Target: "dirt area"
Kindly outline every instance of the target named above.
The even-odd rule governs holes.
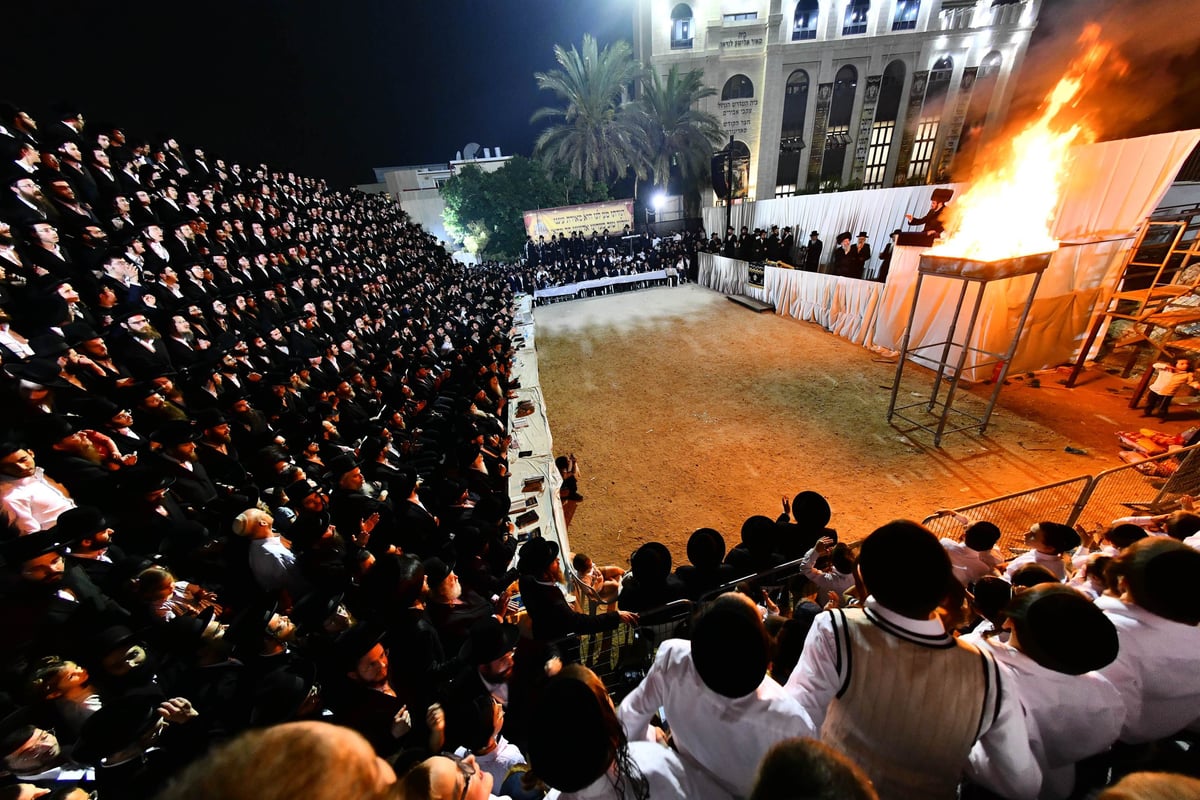
[[[984,436],[973,430],[945,436],[939,449],[925,431],[905,431],[885,421],[896,363],[810,324],[737,306],[720,294],[691,284],[554,304],[536,309],[538,360],[556,452],[578,455],[584,501],[574,508],[569,530],[572,549],[587,552],[599,563],[626,563],[630,553],[646,540],[664,541],[680,563],[689,534],[702,525],[719,529],[732,547],[744,518],[754,514],[778,515],[781,498],[806,489],[823,493],[833,506],[833,525],[846,540],[856,540],[894,517],[921,518],[933,512],[1120,465],[1115,430],[1145,426],[1148,421],[1127,405],[1139,374],[1126,381],[1104,369],[1089,368],[1073,390],[1061,385],[1067,370],[1009,377]],[[934,373],[907,366],[900,404],[928,397]],[[1147,426],[1174,433],[1196,423],[1196,413],[1176,400],[1171,421]],[[991,386],[979,385],[954,406],[980,414]],[[1084,455],[1067,453],[1067,446],[1086,451]]]

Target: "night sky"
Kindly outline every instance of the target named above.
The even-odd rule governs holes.
[[[325,0],[217,0],[213,2],[110,0],[104,3],[25,0],[5,11],[6,36],[0,42],[0,98],[24,106],[45,124],[56,101],[77,104],[93,123],[113,121],[154,140],[167,132],[181,141],[242,162],[264,160],[283,169],[323,176],[340,185],[373,181],[371,167],[446,162],[469,141],[528,155],[537,132],[528,122],[534,109],[555,102],[552,94],[537,92],[532,73],[554,68],[553,44],[576,45],[589,32],[603,43],[632,38],[632,0]],[[1045,9],[1034,46],[1049,50],[1047,35],[1074,26],[1063,16],[1049,22]],[[1070,8],[1068,0],[1047,0],[1047,7]],[[1108,2],[1088,0],[1090,10]]]

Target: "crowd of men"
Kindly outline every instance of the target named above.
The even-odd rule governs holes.
[[[365,733],[384,756],[426,736],[430,693],[452,671],[470,666],[457,657],[471,623],[504,607],[515,545],[508,528],[506,408],[511,387],[511,295],[503,269],[464,269],[385,197],[333,189],[320,180],[225,161],[171,139],[140,140],[116,125],[94,124],[73,107],[39,123],[21,108],[0,107],[0,403],[0,509],[1,773],[38,782],[92,768],[105,797],[151,797],[162,779],[215,743],[246,729],[322,711]],[[436,633],[423,612],[427,565],[457,565],[428,583],[447,594],[460,585],[473,604],[447,600]],[[400,659],[377,658],[384,631]]]
[[[117,126],[91,124],[73,107],[39,126],[23,109],[1,106],[0,139],[6,193],[0,206],[0,516],[0,797],[34,797],[55,785],[103,799],[170,797],[542,798],[550,790],[571,797],[778,797],[799,786],[812,797],[949,798],[964,790],[1013,798],[1066,797],[1146,764],[1191,770],[1195,751],[1176,742],[1200,721],[1199,516],[1191,511],[1124,521],[1092,539],[1049,520],[1030,529],[1027,553],[1010,560],[993,550],[1001,531],[982,521],[943,541],[913,522],[881,525],[857,549],[838,543],[826,501],[801,492],[777,517],[751,516],[736,547],[707,527],[691,536],[682,566],[661,543],[638,548],[626,574],[577,555],[569,578],[556,541],[513,538],[507,468],[513,288],[528,290],[508,267],[461,268],[388,198],[336,190],[318,180],[212,158],[171,138],[144,142]],[[645,679],[614,709],[597,677],[572,661],[578,634],[607,634],[680,597],[698,603],[689,638],[663,642]],[[794,560],[804,577],[771,594],[752,582],[708,602],[723,586]],[[644,258],[688,257],[701,240],[684,236],[649,246]],[[567,241],[553,261],[583,270],[590,246]],[[563,589],[595,595],[603,614],[570,606]]]
[[[537,242],[528,236],[519,263],[511,265],[510,287],[516,292],[536,290],[593,280],[665,271],[672,286],[682,280],[695,280],[698,273],[697,253],[704,250],[706,243],[703,234],[686,231],[658,235],[646,230],[639,234],[631,234],[627,225],[622,233],[611,235],[608,229],[585,236],[579,230],[567,235],[540,236]]]

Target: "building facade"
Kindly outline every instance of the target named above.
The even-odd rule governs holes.
[[[437,164],[384,167],[374,167],[376,185],[382,185],[382,190],[396,198],[405,212],[427,232],[444,242],[449,243],[450,239],[443,222],[445,203],[441,194],[441,188],[449,178],[460,173],[466,166],[475,166],[485,172],[493,172],[499,169],[513,157],[501,155],[500,148],[481,148],[477,145],[471,144],[456,153],[454,160]]]
[[[1002,125],[1042,0],[691,0],[638,0],[635,13],[635,49],[640,60],[663,74],[676,64],[682,70],[700,69],[718,95],[704,101],[705,109],[717,115],[738,150],[750,152],[748,199],[767,199],[827,188],[878,188],[939,181],[964,170],[984,141]]]

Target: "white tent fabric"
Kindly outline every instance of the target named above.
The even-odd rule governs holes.
[[[938,186],[918,186],[864,191],[843,192],[792,197],[761,201],[733,206],[731,223],[738,232],[744,224],[751,231],[758,227],[768,231],[772,225],[793,227],[797,245],[802,253],[810,231],[818,230],[824,243],[822,267],[828,263],[838,233],[845,231],[855,234],[863,230],[868,233],[873,252],[877,253],[887,242],[892,229],[918,230],[905,225],[904,215],[909,212],[919,217],[928,211],[931,194]],[[724,232],[724,207],[703,209],[703,218],[707,231]],[[873,257],[869,266],[873,271],[878,265],[878,259]],[[959,189],[956,184],[947,188]]]
[[[1044,273],[1011,368],[1024,372],[1069,361],[1079,350],[1095,308],[1106,298],[1143,221],[1155,208],[1189,153],[1200,140],[1200,129],[1096,144],[1077,148],[1053,231],[1064,241]],[[784,315],[814,321],[865,346],[899,350],[908,319],[917,276],[920,249],[903,247],[894,254],[886,287],[853,295],[831,290],[830,275],[768,269],[762,298]],[[735,208],[735,226],[770,228],[771,224],[799,226],[797,241],[807,240],[807,230],[869,232],[878,243],[908,213],[924,213],[933,187],[908,188],[818,195],[758,202]],[[991,352],[1006,351],[1034,277],[1026,276],[988,284],[970,346]],[[910,340],[910,348],[948,339],[961,281],[926,277]],[[702,259],[701,282],[726,293],[744,293],[744,272],[722,268],[720,287],[705,280]],[[974,365],[992,359],[976,353],[967,356],[964,378],[981,379]],[[957,341],[961,341],[974,299],[974,288],[967,290]],[[705,220],[723,225],[723,209],[706,209]],[[869,282],[842,278],[836,283],[878,288]],[[823,236],[829,250],[833,235]]]

